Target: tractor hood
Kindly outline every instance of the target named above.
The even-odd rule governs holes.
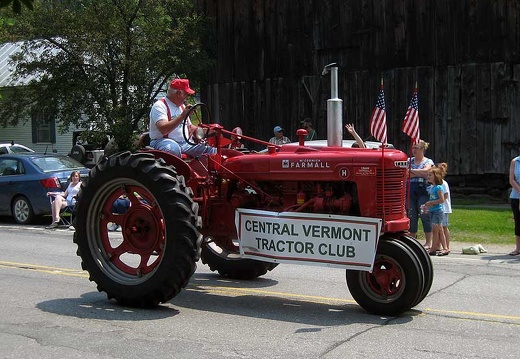
[[[286,181],[292,178],[299,181],[348,180],[354,176],[359,180],[359,175],[376,176],[376,168],[381,168],[381,162],[384,155],[385,168],[397,168],[402,169],[406,167],[407,155],[401,151],[393,149],[361,149],[337,147],[324,147],[319,149],[303,146],[282,146],[279,152],[260,154],[248,154],[229,158],[222,163],[222,178],[233,179],[243,179],[261,181]]]

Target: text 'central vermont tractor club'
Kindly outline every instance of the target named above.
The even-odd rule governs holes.
[[[381,228],[381,219],[373,218],[333,215],[314,214],[308,213],[282,212],[281,213],[246,209],[237,209],[235,219],[240,245],[241,256],[265,261],[298,263],[299,262],[326,264],[358,270],[371,271]]]

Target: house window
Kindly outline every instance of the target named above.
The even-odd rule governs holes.
[[[40,112],[32,114],[32,143],[56,143],[56,139],[55,122],[54,116],[50,115],[48,111],[45,110]]]

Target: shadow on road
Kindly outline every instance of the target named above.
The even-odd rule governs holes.
[[[154,309],[147,309],[123,307],[114,301],[108,300],[105,293],[93,292],[83,294],[81,298],[63,298],[40,302],[36,307],[45,312],[66,316],[88,319],[96,319],[118,321],[116,320],[129,321],[144,321],[169,318],[178,315],[179,311],[168,305],[162,305]]]
[[[208,312],[295,323],[325,327],[362,323],[378,325],[401,324],[412,321],[414,316],[420,315],[421,311],[411,310],[398,317],[385,317],[369,314],[354,302],[350,303],[332,303],[330,299],[321,297],[303,296],[294,295],[261,289],[277,284],[274,280],[262,278],[250,281],[226,280],[217,275],[196,273],[185,290],[169,302],[161,305],[154,309],[147,309],[123,307],[115,302],[107,299],[105,293],[93,292],[86,293],[79,298],[69,298],[57,299],[41,302],[37,306],[40,310],[60,315],[91,319],[133,321],[143,321],[170,318],[180,315],[189,315],[190,311],[186,309]]]

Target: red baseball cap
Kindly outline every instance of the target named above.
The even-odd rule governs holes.
[[[170,84],[170,88],[172,88],[178,90],[183,90],[187,93],[191,95],[192,95],[196,92],[194,90],[189,87],[189,80],[187,79],[173,79]]]

